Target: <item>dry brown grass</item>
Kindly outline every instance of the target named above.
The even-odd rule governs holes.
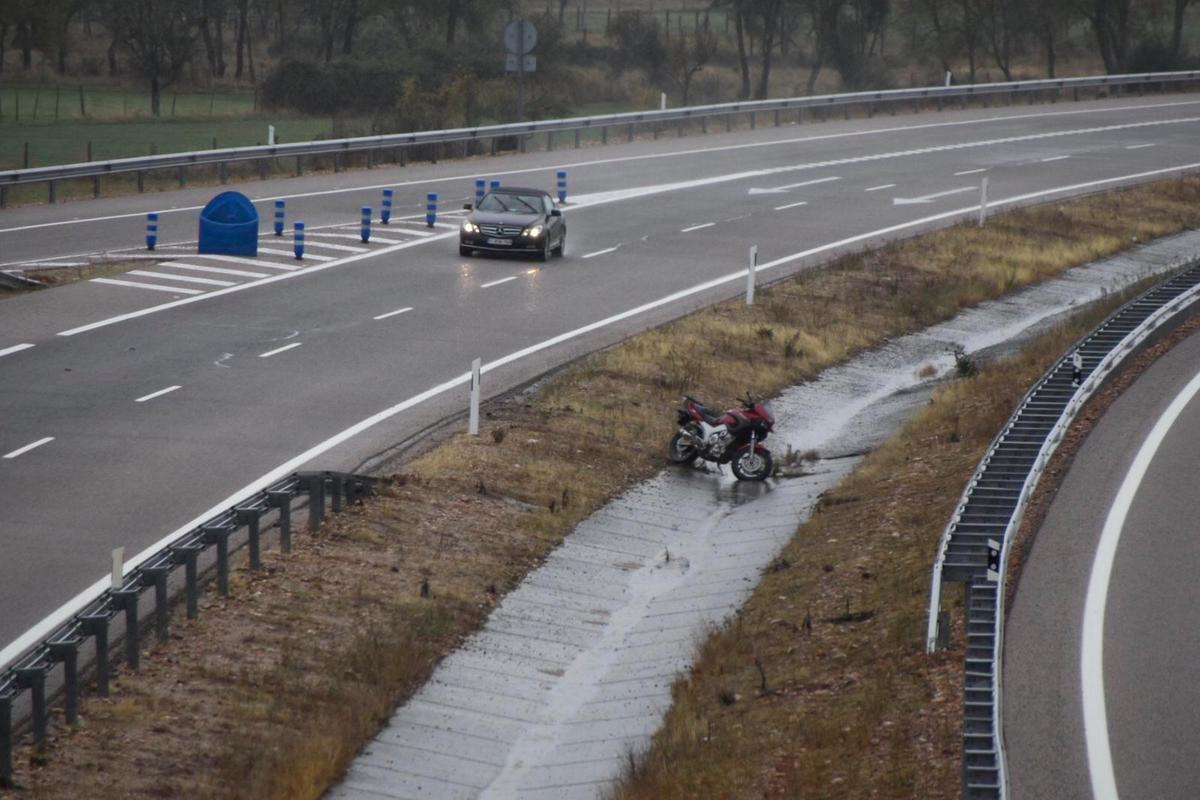
[[[923,651],[930,559],[943,527],[990,440],[1032,383],[1078,336],[1121,300],[1111,297],[1102,308],[1042,337],[1018,356],[940,389],[927,407],[819,503],[817,512],[797,533],[733,623],[707,640],[690,675],[673,687],[674,705],[651,748],[615,795],[622,800],[720,797],[957,798],[961,721],[961,645],[929,658]]]
[[[985,231],[965,225],[856,256],[763,290],[755,307],[726,302],[579,361],[532,394],[492,405],[481,438],[455,436],[410,463],[380,497],[315,537],[299,537],[295,555],[272,557],[266,576],[240,575],[231,600],[209,597],[199,622],[178,625],[182,636],[148,653],[139,676],[121,678],[112,700],[88,700],[81,729],[57,734],[46,758],[23,751],[18,777],[38,797],[74,797],[84,784],[96,800],[130,796],[298,798],[318,797],[397,702],[407,697],[507,591],[544,558],[579,521],[611,497],[661,468],[676,399],[685,391],[722,405],[746,390],[769,396],[888,338],[948,318],[959,309],[1144,239],[1200,224],[1200,179],[1189,179],[994,217]],[[931,678],[905,679],[906,670],[923,664],[907,644],[921,624],[918,612],[884,616],[876,591],[883,584],[924,597],[915,575],[926,568],[931,546],[925,545],[886,578],[856,578],[854,593],[823,597],[814,554],[799,553],[768,585],[795,574],[809,582],[779,592],[807,609],[789,623],[800,625],[810,605],[813,622],[847,611],[877,610],[862,635],[905,654],[888,673],[848,672],[828,681],[807,678],[809,666],[770,661],[768,685],[844,703],[866,715],[890,714],[887,698],[896,693],[925,703]],[[926,503],[922,492],[945,479],[917,461],[904,469],[927,482],[912,488],[912,504],[897,506],[877,536],[860,530],[863,550],[833,570],[853,575],[857,561],[879,574],[875,561],[918,526],[912,515],[944,516],[948,508]],[[896,750],[888,781],[919,772],[901,746],[933,724],[926,718],[894,719],[885,732],[839,729],[819,718],[804,717],[823,742],[840,742],[844,758],[879,735]],[[712,689],[742,675],[746,640],[725,639],[733,661],[690,699],[682,688],[672,735],[693,746],[711,718],[685,709],[709,701]],[[874,773],[866,760],[852,767],[803,754],[769,768],[787,774]],[[852,623],[835,627],[826,652],[837,660],[863,654]],[[837,495],[844,499],[873,491],[869,470],[860,490]],[[741,687],[732,714],[754,706]],[[729,727],[721,734],[726,742],[751,730]],[[866,508],[875,499],[836,506]],[[939,771],[922,781],[944,785]],[[805,639],[788,644],[803,652]],[[880,491],[891,478],[876,477]]]

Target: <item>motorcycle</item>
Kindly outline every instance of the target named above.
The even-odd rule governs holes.
[[[739,400],[740,405],[721,414],[714,413],[693,397],[684,396],[684,405],[676,414],[680,428],[670,442],[669,458],[675,464],[691,464],[697,457],[720,464],[730,463],[737,480],[763,481],[773,473],[773,461],[770,451],[761,443],[773,429],[774,418],[767,404],[749,397]]]

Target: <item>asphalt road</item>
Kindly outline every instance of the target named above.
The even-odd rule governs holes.
[[[1200,654],[1200,592],[1196,579],[1200,550],[1193,523],[1200,513],[1200,497],[1194,489],[1200,432],[1200,402],[1191,399],[1171,426],[1127,504],[1120,493],[1142,447],[1180,393],[1196,375],[1200,356],[1200,337],[1193,336],[1155,364],[1115,402],[1085,441],[1055,498],[1026,563],[1006,627],[1004,674],[1004,722],[1012,798],[1020,800],[1031,798],[1200,798],[1200,686],[1196,680]],[[1128,510],[1111,558],[1108,580],[1092,578],[1112,508]],[[1099,597],[1106,602],[1094,612],[1089,643],[1085,643],[1085,605]]]
[[[0,535],[6,553],[0,564],[0,643],[7,643],[105,574],[111,547],[136,553],[228,504],[247,487],[294,467],[353,468],[467,404],[466,371],[475,356],[485,360],[485,393],[497,394],[588,351],[742,289],[748,246],[759,245],[761,280],[772,279],[851,248],[947,223],[976,206],[980,179],[987,175],[991,200],[1030,202],[1147,179],[1200,163],[1200,96],[1174,96],[890,117],[511,157],[246,184],[269,228],[269,198],[287,194],[290,219],[305,219],[326,260],[295,267],[283,242],[264,236],[269,253],[252,263],[197,259],[181,246],[171,266],[147,267],[135,286],[87,282],[0,302]],[[512,260],[458,257],[454,231],[399,223],[377,233],[390,240],[351,253],[359,206],[375,204],[382,186],[397,187],[397,216],[416,215],[426,191],[438,191],[449,208],[469,197],[475,176],[549,188],[559,167],[570,171],[568,257],[541,265]],[[138,246],[147,210],[163,211],[160,239],[167,244],[193,239],[198,209],[209,189],[0,212],[0,265]]]

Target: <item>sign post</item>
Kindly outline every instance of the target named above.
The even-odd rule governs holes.
[[[517,72],[517,122],[524,121],[524,73],[536,71],[536,57],[529,55],[537,42],[537,31],[533,24],[523,18],[511,22],[505,29],[504,40],[506,51],[506,72]]]

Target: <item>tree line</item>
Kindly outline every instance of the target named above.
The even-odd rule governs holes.
[[[538,47],[539,74],[533,78],[544,112],[571,102],[570,91],[544,78],[557,70],[569,85],[569,68],[600,65],[612,75],[635,69],[685,103],[692,99],[695,77],[714,67],[733,73],[738,97],[768,97],[774,67],[781,62],[807,68],[807,91],[812,94],[823,71],[834,71],[845,89],[885,88],[896,83],[898,63],[915,64],[969,83],[995,68],[1006,80],[1033,64],[1047,77],[1055,77],[1065,51],[1087,50],[1111,73],[1178,68],[1188,64],[1188,8],[1200,0],[677,0],[659,2],[657,10],[623,8],[615,0],[325,0],[0,0],[0,70],[31,71],[36,54],[62,76],[78,71],[144,80],[157,115],[163,90],[186,79],[247,81],[264,85],[281,104],[322,110],[419,100],[445,104],[447,87],[459,85],[458,105],[470,116],[485,82],[503,94],[503,56],[499,36],[504,25],[519,14],[534,19],[543,35]],[[583,18],[604,11],[602,36],[571,36],[569,10]]]

